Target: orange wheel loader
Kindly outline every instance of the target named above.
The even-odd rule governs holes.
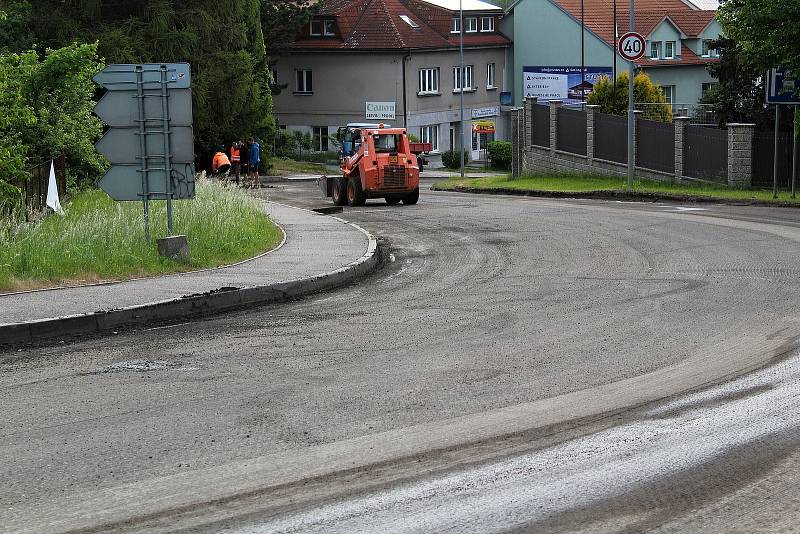
[[[325,195],[332,198],[335,205],[343,205],[356,206],[363,205],[368,198],[384,198],[387,204],[392,205],[402,202],[407,205],[416,204],[419,197],[419,169],[417,157],[412,151],[405,128],[383,128],[379,124],[378,128],[370,127],[356,128],[347,134],[352,139],[353,145],[352,155],[342,157],[341,176],[320,178],[319,185]]]

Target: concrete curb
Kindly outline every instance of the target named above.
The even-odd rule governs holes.
[[[684,195],[663,193],[633,192],[610,190],[582,192],[572,192],[537,190],[524,190],[505,188],[478,188],[458,187],[450,189],[437,188],[435,183],[431,188],[432,191],[495,195],[504,195],[564,199],[579,199],[612,200],[651,202],[665,201],[695,203],[719,204],[793,208],[800,208],[800,203],[792,203],[781,201],[768,201],[744,199],[740,200],[694,195]]]
[[[363,233],[368,239],[368,250],[357,260],[336,270],[306,278],[268,285],[239,288],[221,288],[208,292],[112,310],[65,316],[12,324],[0,325],[0,346],[6,347],[61,338],[114,331],[120,328],[145,325],[179,319],[193,319],[252,306],[279,303],[343,286],[375,270],[382,260],[377,239],[367,231],[354,223],[335,218]]]

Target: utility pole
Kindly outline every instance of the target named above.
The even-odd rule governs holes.
[[[581,82],[580,86],[581,94],[581,101],[584,102],[585,100],[585,91],[584,87],[585,79],[585,21],[584,17],[585,11],[585,0],[581,0],[581,71]]]
[[[634,133],[635,124],[634,103],[634,62],[629,60],[629,66],[628,70],[629,76],[628,115],[628,164],[627,187],[632,189],[635,171],[634,164],[634,144],[635,140]],[[630,0],[629,7],[629,31],[634,32],[635,28],[634,5],[634,0]]]
[[[460,59],[459,81],[460,93],[460,128],[461,132],[460,141],[460,175],[463,180],[465,174],[464,167],[465,163],[464,158],[465,131],[464,130],[464,82],[465,78],[464,67],[464,57],[463,40],[464,36],[463,17],[463,0],[459,0],[459,11]]]

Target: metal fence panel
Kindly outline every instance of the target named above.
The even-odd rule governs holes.
[[[689,177],[699,178],[708,180],[726,182],[727,178],[728,137],[727,130],[701,126],[689,125],[686,129],[684,152],[684,174]]]
[[[533,123],[531,144],[548,148],[550,147],[550,111],[549,106],[537,104],[533,106]]]
[[[752,169],[752,186],[773,186],[774,150],[774,131],[756,131],[753,136]],[[788,132],[778,132],[778,187],[788,187],[790,183],[792,167],[792,134]]]
[[[627,117],[613,115],[602,113],[596,113],[594,120],[594,157],[623,164],[627,164]]]
[[[556,148],[563,151],[586,156],[587,151],[586,112],[581,110],[577,110],[565,108],[559,108],[557,111],[558,122],[556,140]]]
[[[51,161],[49,160],[27,170],[31,176],[29,180],[12,180],[10,184],[19,187],[22,192],[23,201],[28,211],[38,211],[45,207],[47,198],[47,189],[49,180]],[[53,162],[55,168],[56,180],[59,193],[63,197],[66,193],[66,163],[65,156],[62,154],[56,158]]]
[[[670,173],[675,173],[675,141],[674,137],[675,129],[674,124],[641,119],[636,123],[637,145],[637,154],[636,163],[638,167]]]

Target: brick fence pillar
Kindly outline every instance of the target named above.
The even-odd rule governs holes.
[[[599,113],[600,105],[586,105],[586,133],[587,137],[586,148],[587,159],[590,166],[592,164],[594,157],[594,131],[595,115],[598,111]]]
[[[638,163],[639,159],[638,150],[639,143],[638,142],[639,137],[638,134],[638,121],[643,118],[644,112],[640,110],[634,110],[634,119],[633,123],[634,127],[633,135],[634,151],[634,168]]]
[[[727,173],[728,185],[742,187],[750,187],[752,183],[752,143],[755,124],[727,123],[728,133],[728,142]]]
[[[533,111],[537,101],[537,97],[526,97],[524,107],[524,121],[525,125],[524,130],[524,134],[525,138],[524,145],[526,147],[532,144],[532,137],[534,125],[534,116]]]
[[[674,166],[675,179],[679,182],[683,181],[684,176],[684,150],[685,146],[686,130],[690,120],[690,117],[685,116],[673,117],[674,131],[674,155],[675,159]]]
[[[550,150],[555,151],[557,147],[558,114],[558,110],[562,105],[562,101],[558,100],[552,100],[549,102],[550,106],[549,110],[550,114]]]
[[[524,146],[523,133],[524,135],[524,109],[516,108],[511,111],[511,128],[512,150],[512,177],[516,178],[520,176],[523,163],[522,162]]]

